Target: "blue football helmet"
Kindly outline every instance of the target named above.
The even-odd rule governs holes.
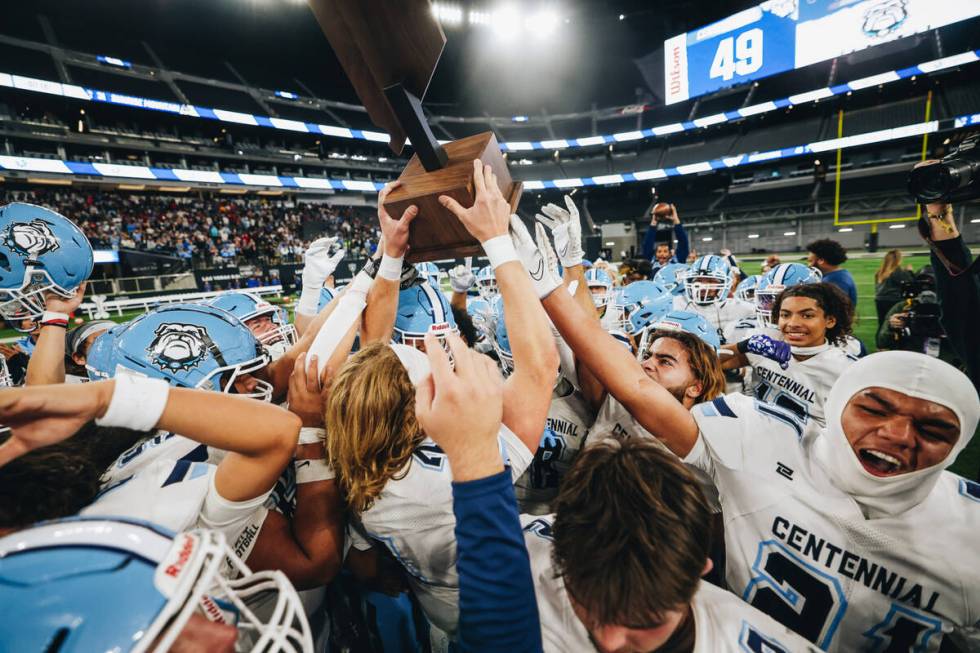
[[[775,328],[777,326],[771,319],[772,310],[778,296],[785,288],[805,284],[819,283],[822,279],[822,275],[818,270],[799,263],[781,263],[770,270],[760,281],[756,289],[755,296],[756,311],[760,326],[767,326]]]
[[[18,328],[20,320],[40,318],[45,310],[45,294],[52,293],[67,299],[71,297],[79,285],[91,275],[94,263],[92,247],[82,231],[68,219],[49,209],[26,203],[15,202],[0,207],[0,315]]]
[[[670,263],[658,269],[653,280],[673,295],[682,295],[684,292],[684,278],[690,267],[687,263]]]
[[[313,651],[310,628],[299,596],[282,571],[251,572],[217,531],[197,530],[174,534],[148,523],[114,518],[75,518],[44,523],[0,538],[0,606],[5,618],[4,649],[14,651],[40,651],[56,649],[62,653],[97,651],[169,651],[193,615],[198,614],[212,621],[237,626],[240,635],[245,634],[257,651]],[[245,602],[261,592],[272,592],[274,609],[258,613],[271,616],[261,618]],[[226,563],[232,565],[234,581],[221,572]]]
[[[491,266],[487,266],[479,270],[476,276],[477,289],[480,296],[486,301],[490,302],[498,295],[497,285],[494,272]]]
[[[337,290],[325,287],[320,290],[320,294],[317,309],[317,313],[323,310],[336,296]]]
[[[234,382],[243,375],[254,373],[271,363],[269,354],[245,325],[230,312],[199,304],[173,304],[160,307],[131,321],[118,330],[112,328],[112,350],[108,366],[103,362],[96,363],[101,367],[108,367],[112,377],[121,370],[165,380],[173,386],[234,393]],[[266,401],[271,400],[273,387],[267,382],[256,378],[254,391],[236,394]]]
[[[597,309],[604,309],[612,300],[613,281],[607,272],[600,268],[591,267],[585,273],[585,278],[594,303]]]
[[[629,327],[628,333],[634,337],[640,336],[644,330],[648,328],[672,309],[673,305],[673,296],[665,291],[663,295],[650,300],[644,300],[630,312],[627,320]]]
[[[513,372],[514,366],[512,350],[504,317],[504,307],[503,298],[498,295],[491,303],[492,327],[491,340],[499,361],[502,372],[506,377]]]
[[[467,308],[467,313],[470,317],[477,331],[484,337],[488,335],[488,325],[491,320],[492,308],[490,303],[481,298],[473,298],[468,301]]]
[[[124,322],[113,327],[99,335],[92,344],[86,356],[85,366],[89,379],[94,381],[112,378],[115,374],[114,349],[115,336],[127,326]]]
[[[641,345],[641,351],[645,353],[649,347],[649,342],[656,333],[683,332],[694,335],[713,348],[717,352],[721,347],[720,337],[716,328],[710,324],[706,318],[693,312],[671,310],[651,325]]]
[[[705,255],[696,259],[685,275],[684,280],[685,292],[688,300],[700,306],[706,306],[724,302],[727,298],[732,285],[732,274],[730,265],[724,257],[715,255]]]
[[[420,278],[427,280],[433,287],[438,289],[440,285],[439,281],[441,272],[437,265],[432,262],[421,262],[415,264],[415,268]]]
[[[633,312],[643,304],[658,301],[668,301],[667,306],[669,306],[672,299],[668,292],[660,285],[652,281],[646,280],[640,280],[631,283],[621,288],[614,298],[614,307],[618,314],[617,323],[612,326],[628,333],[634,333],[630,318]]]
[[[268,350],[273,360],[280,358],[297,340],[296,328],[288,322],[288,314],[282,309],[266,301],[254,294],[244,291],[236,290],[223,293],[201,303],[227,311],[236,317],[248,327],[256,337]]]
[[[754,303],[756,290],[762,278],[762,275],[750,275],[741,281],[736,288],[734,295],[736,299],[750,303]]]
[[[427,333],[443,334],[443,339],[448,332],[459,333],[450,305],[443,293],[426,281],[415,283],[400,291],[393,334],[393,341],[424,350],[424,338]]]

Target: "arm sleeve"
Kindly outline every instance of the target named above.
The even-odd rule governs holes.
[[[642,255],[645,260],[653,260],[657,229],[655,225],[649,225],[645,234],[642,246]]]
[[[978,266],[970,264],[971,254],[961,239],[936,242],[930,256],[936,278],[938,295],[941,311],[941,322],[952,348],[966,366],[968,375],[975,386],[980,385],[980,338],[975,337],[973,331],[973,321],[965,317],[980,315],[980,282],[978,278]]]
[[[689,238],[682,224],[679,223],[674,226],[674,233],[676,240],[676,244],[674,256],[677,262],[681,263],[685,263],[689,255]]]
[[[459,578],[459,641],[461,650],[468,653],[499,652],[503,653],[538,652],[542,651],[541,632],[529,560],[519,521],[512,481],[507,470],[491,477],[463,483],[453,483],[454,509],[456,520],[455,532],[458,552],[457,567]]]

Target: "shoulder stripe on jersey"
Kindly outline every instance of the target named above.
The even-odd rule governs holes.
[[[732,410],[725,401],[723,397],[718,397],[711,402],[717,410],[720,415],[727,417],[736,418],[736,414]]]
[[[432,308],[433,321],[436,323],[447,322],[447,319],[440,298],[435,293],[440,292],[427,283],[423,283],[420,287]]]
[[[973,501],[980,503],[980,484],[961,477],[959,484],[959,491],[961,495]]]
[[[764,403],[760,401],[756,401],[755,406],[758,411],[763,414],[773,418],[786,424],[793,428],[797,435],[798,439],[802,439],[804,430],[802,424],[793,416],[789,413],[782,410],[772,405]]]

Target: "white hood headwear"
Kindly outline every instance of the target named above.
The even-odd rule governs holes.
[[[967,376],[947,363],[921,353],[890,351],[870,355],[849,366],[832,387],[825,405],[827,425],[812,444],[812,455],[836,487],[850,495],[858,502],[867,517],[873,518],[905,512],[921,502],[931,493],[943,470],[950,466],[972,438],[980,416],[980,400],[974,387]],[[946,406],[956,414],[960,425],[960,436],[944,461],[928,468],[891,477],[877,477],[866,471],[853,451],[841,424],[842,413],[855,393],[870,387],[881,387]]]
[[[427,356],[416,348],[400,344],[390,344],[390,346],[408,372],[411,383],[415,386],[422,380],[431,373],[431,367]]]

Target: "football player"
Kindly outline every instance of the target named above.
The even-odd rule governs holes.
[[[563,653],[570,651],[689,651],[697,653],[760,651],[801,653],[818,649],[734,595],[699,579],[710,570],[711,516],[707,503],[689,469],[651,440],[621,440],[609,437],[583,451],[573,465],[555,503],[555,514],[539,518],[523,517],[545,652]]]
[[[386,547],[408,572],[410,584],[431,623],[451,635],[456,630],[458,584],[455,567],[451,478],[443,452],[427,437],[414,416],[415,386],[428,376],[428,360],[419,350],[401,345],[389,345],[384,340],[367,343],[341,367],[333,381],[326,407],[327,455],[361,536],[353,545],[362,550],[367,541]],[[502,196],[491,168],[474,161],[475,205],[467,210],[446,196],[439,199],[484,246],[505,304],[509,330],[523,334],[513,345],[514,371],[505,382],[503,424],[500,430],[500,441],[516,481],[527,467],[542,435],[558,362],[547,318],[536,299],[543,291],[534,285],[523,267],[543,264],[526,229],[516,217],[511,219],[509,206]],[[386,293],[397,296],[397,281],[379,277],[375,282],[390,286]],[[403,254],[403,250],[384,254],[393,258]],[[522,265],[521,255],[533,259]]]
[[[824,404],[833,384],[857,358],[846,353],[842,347],[845,337],[850,331],[853,317],[851,304],[845,295],[830,283],[796,284],[780,291],[771,307],[772,320],[778,324],[781,341],[762,334],[753,335],[735,344],[724,346],[733,353],[722,364],[727,369],[751,366],[754,386],[751,392],[758,400],[794,413],[804,425],[811,420],[820,426],[825,425]],[[783,266],[799,264],[782,264],[768,274],[778,273]]]
[[[728,296],[732,286],[732,268],[724,257],[716,255],[704,255],[695,260],[684,276],[684,294],[675,298],[673,308],[702,315],[718,332],[722,344],[726,344],[725,333],[737,321],[754,314],[754,306]]]
[[[228,291],[202,303],[227,311],[239,319],[268,350],[272,361],[282,357],[290,347],[296,344],[297,338],[296,328],[288,322],[288,316],[283,309],[264,300],[255,294],[243,291]]]

